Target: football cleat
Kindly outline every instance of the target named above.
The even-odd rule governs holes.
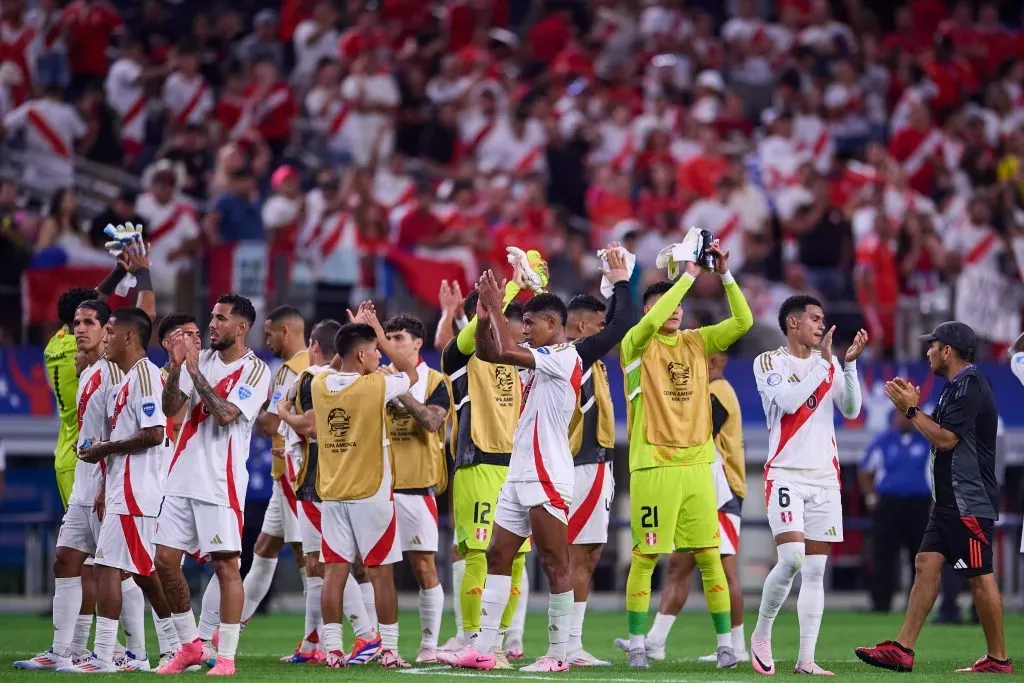
[[[612,662],[599,659],[583,649],[582,649],[568,655],[568,661],[570,665],[574,667],[579,666],[611,666]]]
[[[967,668],[958,669],[956,673],[985,673],[1012,674],[1014,671],[1012,660],[1008,658],[1004,661],[1000,661],[987,655],[978,660],[971,666]]]
[[[775,670],[772,652],[772,647],[770,639],[756,638],[752,637],[750,643],[750,651],[752,667],[758,673],[764,675],[775,675]]]
[[[235,659],[230,659],[218,656],[214,667],[209,670],[206,675],[211,676],[232,676],[236,675]]]
[[[506,647],[506,655],[509,660],[520,660],[524,658],[524,649],[522,640],[518,638],[510,638]]]
[[[288,664],[319,664],[323,662],[325,658],[324,654],[319,650],[314,648],[311,652],[303,652],[300,647],[293,654],[280,658],[280,662]]]
[[[157,674],[176,674],[181,673],[191,667],[203,663],[203,652],[204,648],[202,642],[197,639],[190,643],[183,644],[175,653],[171,660],[159,667],[156,671]]]
[[[345,654],[338,650],[328,652],[324,663],[327,668],[345,668],[347,665]]]
[[[550,656],[546,655],[539,658],[532,664],[520,668],[519,671],[528,673],[541,672],[561,672],[568,671],[570,666],[567,660],[560,660]]]
[[[645,638],[645,653],[648,659],[657,661],[661,661],[665,659],[665,644],[655,642]],[[631,650],[630,646],[630,642],[628,638],[615,638],[614,643],[619,649],[628,654]],[[715,658],[711,661],[717,661],[717,652]]]
[[[836,675],[832,672],[824,669],[812,661],[812,662],[797,663],[794,669],[794,674],[803,674],[825,676],[832,676]]]
[[[437,655],[437,649],[433,647],[421,647],[415,660],[416,664],[430,664],[438,662]]]
[[[115,657],[114,664],[119,671],[152,671],[147,657],[138,657],[130,651],[126,651],[124,655],[120,657]]]
[[[72,666],[74,663],[71,657],[66,657],[55,654],[51,648],[44,652],[38,654],[32,658],[27,660],[20,660],[13,663],[14,668],[25,670],[56,670]]]
[[[649,668],[648,656],[645,648],[636,647],[638,648],[633,648],[628,651],[627,663],[629,668],[640,668],[645,669]]]
[[[732,647],[726,646],[722,646],[717,649],[716,656],[716,668],[721,669],[727,669],[736,667],[738,662],[737,658],[734,653]]]
[[[496,658],[494,653],[483,653],[477,650],[473,644],[469,644],[448,658],[452,666],[458,668],[467,668],[481,670],[490,670],[496,667]]]
[[[718,659],[718,654],[717,651],[708,655],[701,656],[698,658],[698,662],[703,663],[717,663]],[[734,652],[738,663],[750,662],[750,657],[748,653],[745,649],[736,654],[735,647]]]
[[[357,638],[354,643],[352,650],[347,659],[347,665],[362,665],[374,660],[381,653],[381,640],[379,634],[374,634],[373,639],[369,640],[361,638]]]
[[[118,667],[112,661],[108,662],[100,659],[94,654],[79,660],[70,666],[57,669],[58,673],[82,673],[86,674],[101,673],[114,673],[119,671]]]
[[[404,660],[395,650],[385,649],[381,651],[378,661],[381,668],[390,669],[407,669],[412,666]]]
[[[869,665],[898,672],[911,672],[913,668],[914,656],[914,651],[904,647],[895,641],[885,641],[873,647],[856,648],[855,653],[858,658]],[[753,640],[752,643],[752,654],[757,654],[753,649]],[[753,660],[756,662],[756,655]]]

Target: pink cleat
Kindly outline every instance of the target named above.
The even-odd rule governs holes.
[[[335,650],[328,653],[324,661],[324,665],[328,668],[345,668],[347,664],[345,653],[339,650]]]
[[[825,670],[812,661],[810,662],[797,663],[794,670],[794,674],[804,674],[824,676],[835,676],[833,672]]]
[[[769,676],[774,675],[776,670],[774,666],[771,643],[770,639],[755,638],[751,638],[750,647],[751,664],[754,670],[759,674]]]
[[[218,656],[215,665],[207,673],[208,676],[232,676],[236,675],[235,661],[224,657]]]
[[[183,644],[175,653],[172,659],[159,667],[157,669],[155,673],[164,675],[169,674],[178,674],[183,672],[190,667],[201,664],[203,660],[203,651],[204,653],[203,641],[197,639],[189,643]]]
[[[567,660],[560,660],[548,655],[545,655],[536,660],[533,664],[520,668],[519,671],[531,673],[538,672],[562,672],[570,670],[570,666]]]
[[[471,643],[445,659],[449,660],[451,666],[458,668],[465,668],[481,670],[490,670],[494,668],[496,663],[496,659],[494,653],[480,653]]]

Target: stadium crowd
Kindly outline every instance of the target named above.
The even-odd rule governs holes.
[[[294,280],[316,280],[319,313],[334,312],[380,275],[373,258],[405,253],[403,274],[432,273],[431,264],[463,265],[466,283],[514,243],[552,255],[553,292],[572,293],[597,287],[596,248],[619,238],[638,255],[642,281],[651,279],[658,248],[693,223],[713,231],[730,251],[759,321],[769,322],[780,301],[794,291],[815,291],[852,319],[862,316],[871,332],[874,356],[892,354],[904,323],[927,327],[950,312],[971,324],[984,341],[981,357],[1011,342],[1020,327],[1017,256],[1024,198],[1021,158],[1024,153],[1024,39],[997,4],[916,0],[898,8],[864,1],[791,0],[774,4],[746,0],[724,3],[478,0],[347,2],[290,0],[276,13],[257,2],[198,8],[192,4],[4,0],[0,108],[8,142],[24,132],[27,172],[0,192],[8,290],[34,250],[57,244],[73,250],[99,245],[104,222],[138,216],[155,244],[154,277],[166,285],[201,262],[203,251],[220,242],[264,241],[279,264],[270,286],[284,298]],[[72,182],[75,154],[140,175],[143,193],[125,192],[91,225],[76,214]],[[720,286],[697,293],[725,306]],[[907,315],[897,315],[901,300],[913,302]]]

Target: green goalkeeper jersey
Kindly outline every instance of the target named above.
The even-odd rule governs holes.
[[[77,462],[75,447],[78,439],[77,400],[78,378],[76,373],[75,358],[77,346],[73,335],[65,325],[51,338],[44,350],[48,381],[55,396],[60,423],[55,452],[55,471],[60,472],[74,470]]]

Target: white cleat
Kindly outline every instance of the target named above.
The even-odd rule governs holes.
[[[612,662],[599,659],[583,649],[580,649],[568,655],[568,661],[571,667],[582,666],[599,666],[597,667],[611,666]]]
[[[794,670],[794,674],[803,674],[823,676],[832,676],[836,675],[832,672],[824,669],[812,661],[812,662],[797,663]]]
[[[718,653],[716,652],[698,658],[698,662],[703,663],[717,663],[718,659]],[[750,661],[749,653],[745,649],[736,654],[734,649],[735,656],[738,663],[745,663]]]
[[[152,671],[147,657],[137,657],[131,651],[126,651],[124,655],[119,657],[114,657],[114,664],[118,671]]]
[[[553,657],[545,655],[536,660],[533,664],[522,667],[518,671],[530,673],[555,672],[563,672],[568,671],[570,667],[568,661],[564,660],[559,660]]]
[[[70,666],[57,669],[58,673],[78,673],[83,674],[106,673],[115,673],[119,671],[118,667],[112,662],[106,662],[98,658],[94,653],[88,657],[78,660]]]
[[[461,649],[464,645],[460,638],[457,635],[450,638],[441,646],[437,649],[443,652],[456,652]]]
[[[421,647],[415,660],[416,664],[429,664],[438,662],[437,655],[437,648],[431,647]]]
[[[665,649],[665,643],[657,643],[645,638],[645,653],[647,658],[656,661],[662,661],[666,658]],[[619,649],[628,654],[631,650],[630,646],[630,642],[628,638],[615,638],[614,643]]]
[[[66,657],[55,654],[51,648],[43,652],[28,660],[20,660],[13,663],[14,668],[25,670],[57,670],[61,668],[69,667],[73,665],[73,661],[71,657]]]

